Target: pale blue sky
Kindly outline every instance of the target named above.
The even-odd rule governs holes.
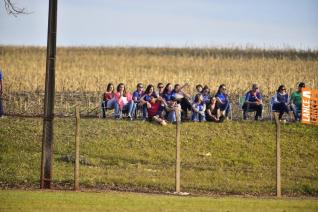
[[[58,0],[58,23],[57,46],[147,46],[192,47],[230,47],[235,46],[242,47],[251,46],[264,48],[284,48],[288,47],[300,49],[318,49],[318,0],[190,0],[87,0]],[[15,17],[6,14],[2,0],[0,0],[0,44],[9,45],[46,45],[48,0],[14,0],[16,4],[27,8],[32,14]]]

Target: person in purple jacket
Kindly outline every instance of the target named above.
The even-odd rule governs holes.
[[[142,111],[142,115],[144,120],[146,119],[147,115],[147,108],[141,100],[141,99],[144,94],[144,88],[142,83],[139,83],[138,82],[136,91],[133,92],[133,96],[132,96],[134,104],[134,116],[138,109],[141,109]]]
[[[290,101],[288,93],[286,92],[286,88],[284,85],[280,85],[274,97],[273,98],[273,110],[278,111],[279,111],[279,119],[281,120],[283,115],[285,112],[289,114],[289,118],[291,122],[293,119],[293,114],[290,105]]]
[[[245,97],[245,101],[242,107],[243,111],[243,119],[246,120],[247,118],[247,112],[250,111],[256,111],[255,118],[255,120],[259,120],[262,116],[263,105],[262,100],[262,96],[260,92],[259,93],[259,88],[257,84],[253,84],[252,87],[252,89],[246,93]]]

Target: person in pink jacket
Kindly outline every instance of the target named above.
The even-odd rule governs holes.
[[[135,104],[133,104],[132,95],[128,92],[126,90],[124,83],[120,83],[117,87],[117,92],[115,92],[114,96],[116,101],[114,102],[115,114],[115,118],[118,119],[122,118],[122,112],[124,111],[128,111],[128,118],[133,119],[135,110]]]

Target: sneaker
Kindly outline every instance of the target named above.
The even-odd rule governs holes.
[[[162,126],[166,126],[167,124],[165,120],[161,121],[160,123]]]

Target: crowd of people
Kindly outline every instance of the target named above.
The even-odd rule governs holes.
[[[132,93],[128,92],[124,83],[118,84],[116,88],[112,83],[109,83],[103,96],[102,107],[104,119],[108,109],[114,109],[114,115],[116,119],[122,119],[124,112],[131,121],[136,118],[139,111],[143,120],[153,121],[160,124],[165,125],[169,122],[174,123],[179,116],[181,121],[188,120],[195,122],[206,122],[204,121],[221,122],[228,118],[229,114],[232,110],[225,83],[220,85],[215,95],[212,95],[209,86],[196,85],[196,90],[193,96],[189,95],[184,91],[188,84],[183,85],[177,84],[173,85],[169,83],[165,85],[159,82],[156,87],[150,83],[145,89],[142,83],[137,83],[136,90]],[[284,113],[289,114],[290,121],[300,120],[301,102],[301,92],[305,85],[302,81],[299,85],[298,90],[292,93],[290,98],[284,85],[280,85],[271,103],[272,111],[279,112],[279,119],[282,119]],[[261,93],[257,84],[253,84],[251,90],[246,93],[244,102],[242,106],[243,114],[243,119],[247,119],[249,112],[255,112],[255,120],[262,120],[263,102],[263,98]]]

